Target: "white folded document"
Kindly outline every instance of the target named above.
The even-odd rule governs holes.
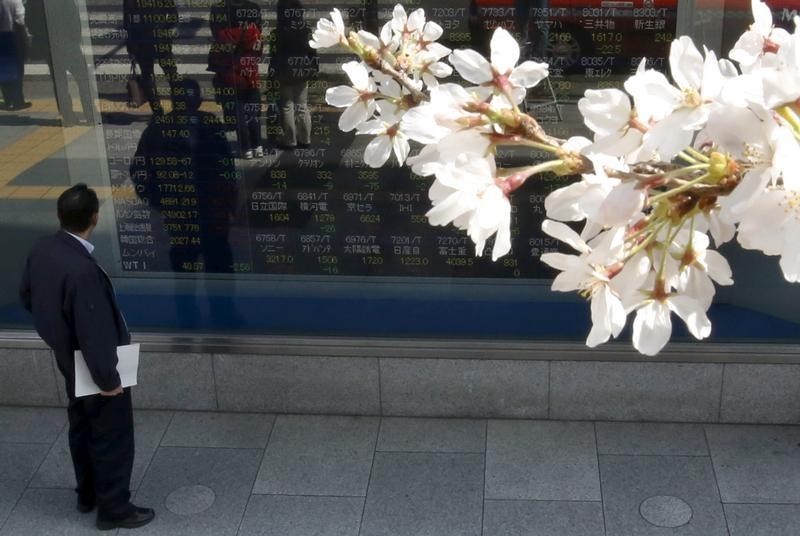
[[[118,361],[117,370],[121,379],[122,387],[129,387],[137,384],[140,344],[136,344],[126,345],[117,347],[117,353]],[[75,351],[75,397],[82,397],[98,394],[102,391],[94,382],[89,371],[81,351]]]

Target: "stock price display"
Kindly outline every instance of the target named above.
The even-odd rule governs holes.
[[[203,0],[125,0],[125,12],[90,7],[90,23],[98,66],[97,73],[123,269],[129,272],[183,272],[460,277],[543,278],[551,276],[538,257],[559,245],[540,231],[545,196],[563,183],[547,175],[517,191],[512,198],[512,252],[495,263],[490,260],[491,238],[480,258],[467,235],[453,227],[430,227],[424,214],[430,207],[428,191],[432,178],[419,177],[390,158],[385,167],[373,170],[362,161],[368,138],[338,131],[339,110],[329,107],[323,98],[327,89],[347,82],[339,66],[353,58],[340,50],[282,53],[280,27],[294,28],[303,42],[302,31],[335,6],[309,3],[302,9],[264,2]],[[573,106],[586,88],[618,87],[646,55],[649,67],[663,69],[675,28],[675,0],[602,0],[568,1],[475,0],[460,2],[405,2],[407,10],[424,6],[427,17],[443,25],[442,43],[452,48],[470,47],[486,53],[493,28],[504,27],[517,36],[525,57],[549,62],[551,81],[532,91],[525,105],[558,137],[580,128]],[[391,16],[392,4],[361,3],[339,6],[348,24],[374,31]],[[511,166],[534,162],[545,156],[501,147],[497,155],[499,165]],[[131,57],[138,60],[143,103],[133,108],[128,104]],[[192,83],[197,83],[200,99],[195,99]]]

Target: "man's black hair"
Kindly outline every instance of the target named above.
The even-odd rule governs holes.
[[[60,195],[57,202],[57,206],[58,218],[62,229],[74,233],[81,233],[87,230],[91,226],[94,215],[99,212],[99,201],[96,192],[85,184],[79,183],[69,188]]]

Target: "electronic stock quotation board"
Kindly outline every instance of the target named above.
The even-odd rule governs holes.
[[[347,82],[339,66],[353,57],[340,50],[321,51],[315,59],[296,58],[297,78],[307,78],[312,144],[292,150],[278,146],[281,134],[280,81],[270,72],[270,44],[276,24],[275,3],[251,3],[248,8],[260,10],[263,53],[259,61],[260,118],[266,157],[252,160],[242,159],[237,146],[237,117],[222,113],[221,103],[236,92],[217,83],[207,66],[214,36],[210,28],[217,0],[175,0],[174,9],[163,10],[169,0],[134,0],[154,27],[155,67],[158,96],[166,103],[171,97],[169,69],[174,66],[177,79],[193,78],[200,84],[205,102],[196,115],[173,110],[159,116],[151,115],[147,103],[135,110],[126,106],[125,87],[130,59],[126,53],[126,33],[119,10],[102,12],[102,7],[89,6],[93,48],[114,50],[96,64],[123,273],[162,272],[339,276],[391,276],[547,279],[552,275],[538,258],[559,245],[540,230],[546,194],[564,183],[547,175],[515,192],[512,199],[512,252],[494,263],[490,258],[492,239],[487,243],[485,256],[477,256],[469,237],[453,227],[432,227],[427,223],[429,177],[418,177],[391,157],[385,168],[371,169],[362,160],[369,137],[340,132],[336,126],[340,111],[324,104],[325,90]],[[486,52],[493,28],[505,27],[520,41],[523,56],[549,62],[550,81],[531,91],[525,105],[557,137],[581,131],[581,124],[574,105],[586,88],[620,87],[645,56],[649,66],[664,70],[676,23],[676,0],[527,0],[466,0],[405,2],[406,9],[421,7],[445,29],[441,41],[451,48],[471,47]],[[349,24],[372,30],[391,16],[392,4],[337,4]],[[544,154],[502,148],[497,153],[498,165],[515,166],[544,159]],[[310,27],[334,5],[307,2],[304,15]]]

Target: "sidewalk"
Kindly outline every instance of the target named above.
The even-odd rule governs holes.
[[[135,503],[156,508],[157,520],[131,535],[388,536],[594,536],[667,535],[718,536],[793,536],[800,533],[800,427],[491,420],[464,420],[136,411],[137,454],[132,483]],[[75,509],[71,467],[66,442],[66,412],[60,408],[0,408],[0,536],[95,535],[94,514],[79,514]]]

